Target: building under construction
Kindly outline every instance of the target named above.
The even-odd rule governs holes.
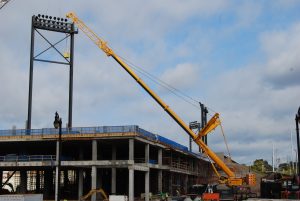
[[[231,186],[241,186],[243,182],[254,183],[250,173],[245,180],[244,175],[238,175],[219,157],[207,146],[206,135],[220,125],[219,115],[217,112],[207,123],[205,108],[201,103],[201,128],[199,122],[195,128],[192,124],[187,125],[134,71],[100,38],[79,19],[75,13],[68,13],[67,17],[71,19],[71,24],[67,19],[40,14],[32,16],[29,80],[28,109],[26,129],[20,130],[15,129],[0,131],[0,181],[2,181],[2,193],[38,193],[43,194],[43,200],[58,200],[62,199],[75,200],[80,200],[83,195],[91,195],[91,201],[97,200],[97,194],[90,193],[101,189],[109,195],[127,195],[129,201],[139,198],[149,201],[150,194],[168,193],[172,195],[189,193],[189,187],[195,184],[207,184],[220,179],[225,183]],[[205,157],[199,153],[193,153],[186,147],[159,135],[151,133],[136,126],[119,126],[87,127],[75,128],[72,124],[73,82],[74,36],[79,32],[74,23],[108,56],[112,57],[170,116],[187,134],[190,138],[190,142],[194,141],[205,153]],[[57,113],[54,120],[55,128],[39,129],[31,129],[33,78],[33,67],[35,61],[66,65],[69,65],[69,103],[67,128],[62,129],[62,123]],[[50,46],[38,54],[35,53],[35,34],[39,34]],[[57,53],[63,58],[63,62],[55,60],[38,58],[50,48],[54,48]],[[70,54],[63,54],[54,46],[70,37]],[[49,31],[64,35],[64,38],[55,43],[51,43],[45,36]],[[217,168],[211,168],[211,160],[225,173],[225,177],[218,174]],[[213,175],[213,169],[215,170],[217,177]],[[197,128],[197,133],[193,130]]]
[[[212,178],[211,164],[200,154],[191,153],[188,148],[166,138],[149,132],[136,126],[104,126],[102,127],[87,127],[67,129],[62,129],[61,146],[61,172],[60,180],[61,198],[75,200],[86,194],[92,189],[103,189],[107,194],[118,195],[127,195],[129,199],[139,198],[144,194],[166,192],[174,195],[188,192],[188,188],[193,184],[208,183],[208,178]],[[55,169],[57,165],[59,130],[52,129],[10,130],[4,130],[0,131],[0,180],[3,181],[2,187],[16,193],[42,193],[45,200],[54,199],[55,183]]]

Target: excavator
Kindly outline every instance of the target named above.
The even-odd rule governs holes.
[[[156,94],[132,69],[129,65],[128,65],[109,47],[107,43],[96,34],[80,19],[77,16],[74,12],[70,12],[65,16],[68,18],[85,34],[109,57],[112,57],[132,78],[153,98],[169,115],[194,141],[204,152],[219,168],[223,170],[227,177],[221,177],[214,165],[213,164],[213,169],[217,175],[219,179],[219,183],[228,185],[229,186],[241,186],[244,184],[251,185],[255,185],[255,175],[251,173],[247,174],[246,177],[237,177],[233,171],[205,144],[201,138],[209,133],[221,124],[220,123],[219,113],[216,113],[209,121],[204,128],[197,133],[191,130],[187,124]]]

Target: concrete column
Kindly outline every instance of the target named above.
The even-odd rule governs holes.
[[[92,143],[92,160],[96,161],[97,159],[97,140],[93,140]]]
[[[102,169],[97,169],[96,172],[97,170],[97,175],[96,188],[98,189],[103,187],[102,182],[102,177],[104,170]],[[98,192],[96,195],[96,200],[100,200],[102,196],[102,194],[101,196]]]
[[[91,187],[92,189],[96,189],[97,187],[97,168],[96,166],[92,166],[91,177]],[[98,141],[94,140],[92,142],[92,160],[95,161],[97,160],[97,142]],[[93,194],[91,197],[91,201],[96,201],[96,194]]]
[[[149,183],[150,171],[146,171],[145,174],[145,201],[149,201]]]
[[[170,195],[173,195],[172,189],[173,181],[172,182],[173,178],[172,177],[173,173],[171,171],[169,174],[169,191]]]
[[[133,166],[131,167],[129,167],[129,194],[128,196],[129,200],[127,201],[134,201],[134,170]],[[129,139],[129,160],[133,161],[134,163],[134,139]]]
[[[112,195],[116,194],[116,168],[111,168],[111,194],[114,194]],[[112,159],[113,161],[116,160],[116,145],[112,145]]]
[[[103,171],[98,171],[102,169],[97,169],[97,186],[96,184],[97,188],[98,189],[103,187],[102,182],[102,177]]]
[[[158,152],[158,165],[160,165],[161,167],[162,163],[162,149],[159,149]]]
[[[45,170],[44,173],[44,190],[43,195],[44,193],[44,199],[48,199],[50,198],[50,194],[53,194],[52,189],[53,191],[53,171],[51,170]]]
[[[3,183],[3,172],[4,171],[0,170],[0,183],[1,187]]]
[[[149,171],[151,170],[149,170],[145,172],[145,201],[149,201],[149,181],[150,173]],[[150,149],[150,145],[149,144],[145,144],[145,164],[148,165],[149,163],[150,156],[149,153]]]
[[[188,188],[188,175],[184,175],[184,188],[185,194],[187,194]]]
[[[150,145],[149,144],[145,144],[145,163],[148,164],[149,162],[150,157],[149,154]]]
[[[111,181],[111,194],[114,195],[116,194],[116,168],[112,168],[112,173],[111,178],[112,176]]]
[[[129,139],[129,160],[134,160],[134,139]]]
[[[83,197],[83,171],[81,168],[78,172],[78,199],[79,201],[82,195]]]
[[[64,170],[64,187],[67,187],[69,183],[68,172],[68,170]]]
[[[82,195],[83,197],[83,169],[79,169],[78,172],[78,199],[79,201]],[[83,160],[84,156],[83,152],[83,148],[81,147],[80,146],[79,153],[79,159],[80,161]]]
[[[21,172],[20,170],[20,193],[26,193],[27,189],[27,171],[22,170]]]
[[[91,189],[96,189],[97,187],[97,170],[96,166],[92,166],[91,177]],[[96,201],[96,194],[93,194],[91,197],[91,201]]]
[[[160,170],[162,169],[158,170],[158,191],[161,192],[162,192],[162,170]],[[162,150],[161,147],[158,151],[158,164],[161,169],[162,163]]]
[[[162,192],[162,170],[158,170],[158,192]]]
[[[128,201],[134,201],[134,169],[129,167],[129,190]]]
[[[36,171],[36,193],[39,193],[40,191],[40,171]]]

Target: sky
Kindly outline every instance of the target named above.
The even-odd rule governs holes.
[[[59,0],[28,1],[12,0],[0,10],[0,93],[0,129],[10,129],[14,126],[23,130],[27,117],[31,24],[31,16],[39,14],[64,17],[67,12],[73,11],[119,55],[150,74],[172,86],[192,98],[193,106],[141,74],[140,76],[187,124],[192,121],[200,121],[200,110],[197,102],[203,102],[209,109],[209,118],[216,112],[220,113],[222,124],[232,158],[237,161],[249,165],[256,159],[262,158],[272,163],[273,144],[277,164],[295,159],[296,138],[294,118],[300,104],[300,11],[300,1],[294,0],[253,1],[221,0],[210,1],[198,0],[181,1],[177,0],[138,0],[116,1],[91,0],[87,1],[72,0]],[[74,76],[73,127],[137,125],[142,128],[188,146],[188,136],[167,114],[113,59],[108,57],[80,31],[75,37]],[[68,120],[68,67],[63,65],[34,62],[32,128],[53,128],[54,112],[58,111],[65,125]],[[208,145],[215,152],[227,152],[221,130],[217,128],[208,138]],[[36,33],[35,48],[35,56],[49,45]],[[64,34],[40,31],[53,43],[64,37]],[[39,57],[43,59],[61,59],[52,49]],[[69,41],[65,41],[56,46],[62,51],[68,51]],[[198,150],[194,143],[193,150]]]

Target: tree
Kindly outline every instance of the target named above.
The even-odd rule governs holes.
[[[256,159],[253,163],[252,167],[251,168],[256,171],[263,173],[267,172],[268,171],[272,171],[272,166],[268,164],[269,163],[265,160],[261,159]]]

